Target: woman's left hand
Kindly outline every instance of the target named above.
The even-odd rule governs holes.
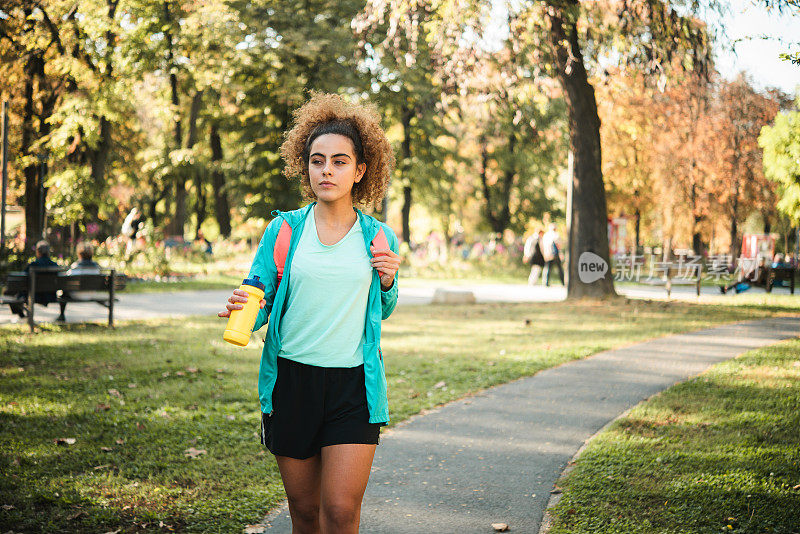
[[[377,249],[372,245],[370,249],[373,255],[371,262],[373,268],[379,269],[381,286],[384,291],[391,288],[396,273],[402,260],[400,256],[389,249]]]

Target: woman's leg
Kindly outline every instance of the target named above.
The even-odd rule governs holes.
[[[539,278],[542,268],[539,264],[533,264],[531,267],[531,271],[529,275],[528,282],[529,285],[535,285]]]
[[[376,445],[366,444],[340,444],[322,447],[321,452],[322,463],[321,476],[321,508],[320,521],[323,534],[357,534],[359,528],[361,504],[370,473]]]
[[[293,528],[291,534],[320,534],[319,518],[320,504],[321,456],[318,454],[308,459],[302,460],[284,456],[275,456],[277,461],[287,496]]]

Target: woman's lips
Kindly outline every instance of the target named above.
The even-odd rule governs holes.
[[[335,185],[333,183],[329,182],[321,182],[320,185],[322,187],[334,187]]]

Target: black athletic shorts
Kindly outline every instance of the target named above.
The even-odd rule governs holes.
[[[261,441],[274,455],[305,459],[316,455],[323,446],[356,443],[378,445],[381,423],[369,423],[363,364],[352,368],[333,368],[308,365],[284,358],[277,357],[277,377],[272,396],[274,412],[270,415],[262,413],[261,430]]]

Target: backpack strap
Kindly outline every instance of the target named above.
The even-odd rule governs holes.
[[[283,220],[282,224],[275,242],[273,256],[277,271],[277,283],[280,284],[283,274],[291,239],[292,229],[286,220]],[[388,241],[382,226],[372,242],[370,243],[378,249],[390,249]]]
[[[388,240],[385,234],[383,227],[381,227],[378,233],[372,241],[371,244],[378,249],[390,249],[389,245]]]
[[[292,232],[292,228],[284,218],[275,243],[273,256],[277,271],[277,284],[279,285],[282,278],[290,244]]]

